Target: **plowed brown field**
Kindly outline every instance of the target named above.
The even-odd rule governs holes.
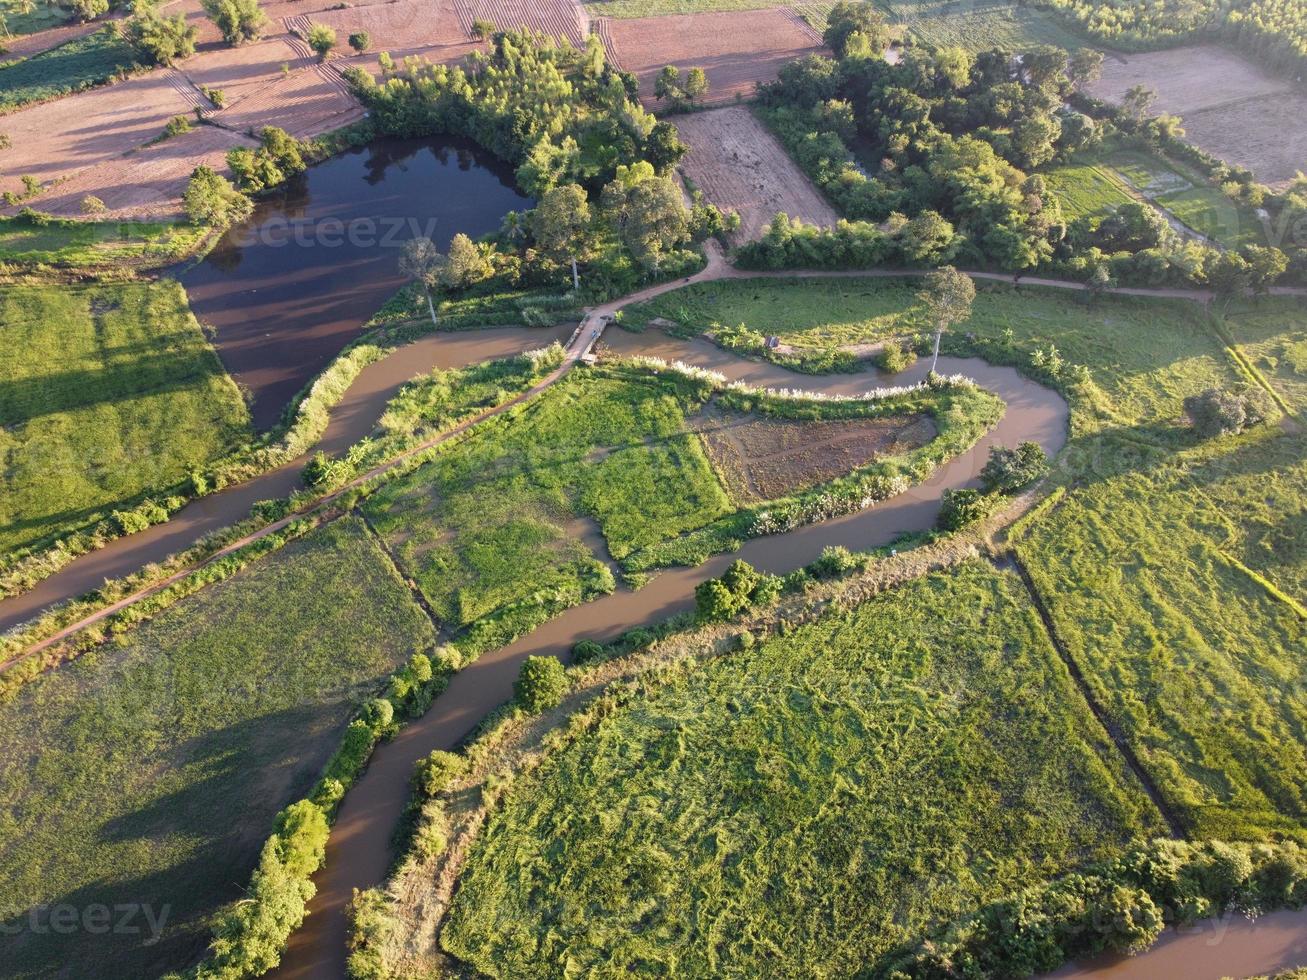
[[[1289,182],[1298,170],[1307,170],[1307,128],[1301,124],[1307,117],[1307,98],[1289,81],[1269,73],[1234,52],[1218,46],[1196,46],[1106,59],[1102,79],[1089,88],[1091,95],[1116,104],[1131,86],[1143,85],[1156,93],[1155,111],[1181,116],[1189,140],[1216,157],[1251,169],[1261,181],[1274,186]]]
[[[256,132],[264,126],[276,126],[299,138],[308,138],[345,125],[362,117],[363,109],[349,92],[346,84],[337,71],[327,63],[294,71],[266,86],[261,87],[239,102],[210,117],[215,123],[238,132]]]
[[[193,169],[203,163],[227,175],[225,155],[230,148],[255,145],[253,140],[215,127],[204,126],[182,135],[81,171],[40,199],[39,209],[53,214],[72,217],[82,215],[81,202],[87,194],[99,197],[110,211],[101,217],[117,220],[173,217],[181,214],[181,198]]]
[[[485,45],[469,36],[463,25],[463,19],[454,0],[396,0],[396,2],[321,12],[308,17],[309,22],[325,24],[336,30],[341,43],[340,58],[342,64],[376,66],[378,52],[386,51],[397,61],[410,56],[418,56],[437,63],[450,63]],[[368,32],[371,42],[369,52],[362,56],[353,55],[346,43],[348,36],[359,31]]]
[[[745,106],[734,106],[675,117],[675,122],[683,140],[692,148],[681,165],[686,176],[716,205],[739,212],[742,224],[735,236],[738,242],[759,238],[778,211],[812,224],[831,227],[839,217],[770,133]]]
[[[524,27],[566,40],[580,47],[589,33],[589,18],[581,4],[565,0],[456,0],[463,27],[470,37],[473,20],[487,21],[502,29],[515,29]]]
[[[653,94],[655,78],[662,67],[670,64],[686,70],[692,67],[704,67],[710,83],[708,103],[721,103],[752,96],[756,83],[774,80],[781,66],[790,61],[824,49],[817,33],[791,9],[782,7],[762,10],[717,12],[632,19],[606,19],[598,24],[598,32],[608,47],[611,60],[640,79],[641,99],[651,108],[659,108]]]

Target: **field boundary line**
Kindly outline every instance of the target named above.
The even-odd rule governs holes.
[[[407,587],[415,602],[427,616],[436,632],[438,640],[444,631],[440,618],[431,606],[429,601],[414,579],[407,574],[390,548],[361,507],[355,506],[350,513],[359,519],[365,528],[368,535],[376,544],[381,553]]]
[[[1307,607],[1260,574],[1243,563],[1223,549],[1219,548],[1214,548],[1215,553],[1232,568],[1244,575],[1264,590],[1270,596],[1286,605],[1300,618],[1307,622]]]
[[[1173,811],[1160,790],[1135,753],[1127,738],[1096,698],[1083,673],[1060,637],[1048,607],[1024,564],[1014,549],[1008,549],[1000,559],[1015,570],[1029,596],[1050,640],[1091,712],[1136,778],[1170,830],[1173,837],[1183,839],[1187,837],[1184,824]]]

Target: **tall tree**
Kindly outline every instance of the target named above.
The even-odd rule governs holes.
[[[446,257],[440,253],[429,237],[417,237],[406,243],[399,261],[400,272],[409,279],[420,284],[428,301],[429,312],[434,327],[438,324],[430,289],[436,281],[447,262]]]
[[[935,374],[943,331],[970,318],[976,292],[972,279],[952,266],[945,266],[926,274],[924,287],[918,294],[919,300],[924,304],[929,319],[935,329],[932,363],[930,373]]]
[[[218,28],[227,43],[234,46],[255,40],[260,36],[267,19],[257,0],[202,0],[203,8],[210,19]]]
[[[570,262],[574,288],[579,289],[578,261],[583,260],[590,252],[592,215],[585,191],[578,184],[568,184],[551,189],[541,199],[531,216],[531,225],[536,240],[543,252],[553,261]]]

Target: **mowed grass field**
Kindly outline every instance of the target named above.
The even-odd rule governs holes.
[[[28,58],[0,67],[0,114],[27,104],[51,99],[102,83],[120,72],[132,68],[136,62],[132,48],[108,26],[99,30]]]
[[[613,557],[620,560],[638,549],[705,525],[733,508],[696,435],[685,427],[686,415],[699,407],[697,386],[641,372],[605,368],[574,373],[531,402],[484,425],[460,445],[371,497],[364,510],[445,623],[456,630],[494,613],[539,601],[572,605],[604,580],[608,571],[581,536],[587,520],[596,522]]]
[[[847,976],[874,968],[878,957],[976,905],[1162,830],[1157,814],[1077,694],[1016,577],[978,564],[919,580],[752,649],[646,681],[613,710],[511,786],[473,849],[440,940],[447,951],[489,976],[527,978],[597,970],[633,974]]]
[[[0,291],[0,526],[0,554],[35,544],[64,527],[77,527],[108,516],[117,505],[183,479],[193,468],[221,455],[248,438],[248,413],[242,398],[191,314],[182,288],[172,281],[82,287],[69,285],[15,286]]]
[[[434,630],[360,521],[345,518],[289,545],[234,577],[180,603],[123,638],[31,682],[0,708],[0,875],[6,883],[0,957],[6,977],[151,977],[186,966],[209,941],[207,920],[222,904],[239,898],[277,810],[306,793],[335,747],[352,708],[412,653],[435,644]],[[27,910],[43,904],[85,906],[143,903],[168,916],[162,938],[152,945],[142,917],[140,935],[56,934],[31,930]]]
[[[773,0],[586,0],[585,5],[593,17],[639,18],[669,15],[679,15],[707,12],[764,9],[788,5],[819,31],[824,30],[830,10],[834,7],[836,0],[796,0],[783,4]]]

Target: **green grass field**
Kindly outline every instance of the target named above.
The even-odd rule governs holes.
[[[1234,304],[1225,317],[1226,327],[1233,339],[1253,366],[1263,374],[1282,397],[1300,417],[1307,411],[1307,313],[1297,301],[1287,298],[1266,298],[1253,303]]]
[[[880,955],[974,905],[1160,830],[1157,815],[1076,693],[1015,576],[977,565],[920,580],[751,650],[642,684],[627,702],[513,784],[472,851],[441,938],[443,947],[487,975],[526,978],[603,970],[627,974],[850,976],[872,968]]]
[[[580,600],[582,583],[599,581],[608,573],[578,535],[578,520],[596,520],[613,556],[620,559],[643,546],[705,525],[732,507],[696,436],[685,429],[685,415],[699,406],[692,386],[645,375],[603,369],[576,373],[527,405],[487,423],[459,447],[377,493],[365,506],[370,519],[389,541],[442,620],[457,628],[541,594],[563,594],[568,605]]]
[[[1210,186],[1196,177],[1188,175],[1158,156],[1131,149],[1119,149],[1102,155],[1101,163],[1119,174],[1140,192],[1167,210],[1188,227],[1228,248],[1266,244],[1264,227],[1252,210],[1231,200],[1217,188]]]
[[[89,222],[52,220],[44,224],[34,224],[21,218],[0,218],[0,264],[43,265],[82,268],[121,264],[158,266],[177,261],[197,248],[206,233],[203,229],[185,224],[138,222]]]
[[[29,683],[0,710],[0,873],[6,883],[0,951],[6,977],[153,976],[188,965],[209,941],[208,916],[240,895],[278,809],[307,792],[336,744],[352,707],[412,652],[435,643],[433,629],[359,520],[343,519],[283,548],[235,577],[173,607],[126,637]],[[169,912],[162,940],[151,945],[141,917],[141,935],[55,934],[29,929],[26,911],[40,904],[86,906],[143,903]]]
[[[969,333],[995,342],[1011,329],[1014,348],[1025,351],[1055,346],[1066,361],[1091,367],[1094,382],[1108,395],[1105,413],[1130,422],[1169,422],[1178,417],[1183,395],[1230,378],[1228,361],[1197,305],[1182,301],[1159,301],[1107,296],[1091,307],[1079,293],[1063,290],[1011,286],[980,281],[972,318],[952,331],[955,338]],[[706,330],[715,322],[732,325],[741,323],[800,348],[816,350],[914,334],[926,328],[924,315],[916,296],[919,279],[739,280],[695,285],[666,295],[629,311],[625,321],[638,327],[657,315],[673,320],[693,331]]]
[[[31,545],[62,528],[82,526],[108,515],[116,505],[183,479],[192,468],[216,458],[248,438],[248,414],[243,401],[190,312],[182,288],[172,281],[96,286],[15,286],[0,292],[0,484],[0,553]]]
[[[83,37],[75,39],[52,49],[0,68],[0,114],[27,104],[55,98],[105,82],[117,74],[134,66],[135,58],[132,48],[115,34],[110,26]]]
[[[885,12],[890,24],[920,44],[937,47],[954,46],[977,52],[996,47],[1011,51],[1025,50],[1037,45],[1051,44],[1075,51],[1086,42],[1056,18],[1032,5],[1001,0],[975,0],[961,4],[953,0],[877,0],[877,5]]]
[[[1073,221],[1082,217],[1101,218],[1117,207],[1135,200],[1121,177],[1109,168],[1093,162],[1086,161],[1058,165],[1042,173],[1050,189],[1060,202],[1066,220]]]

